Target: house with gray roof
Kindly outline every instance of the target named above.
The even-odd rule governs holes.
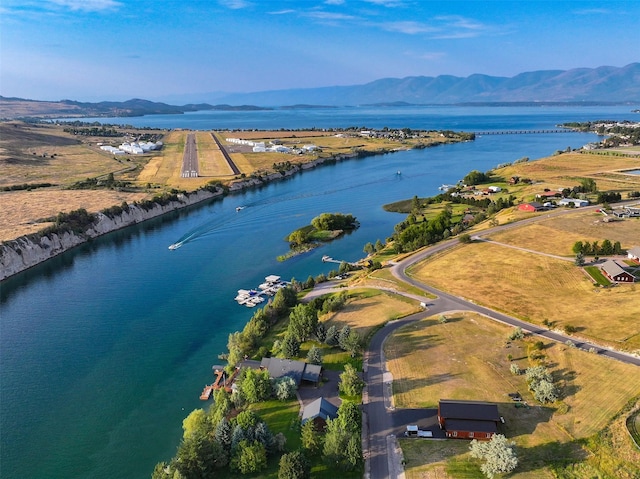
[[[320,381],[322,372],[322,367],[317,365],[309,364],[302,361],[298,361],[289,359],[273,358],[263,358],[260,365],[261,369],[267,369],[271,378],[278,378],[286,376],[292,377],[299,387],[302,380],[316,383]]]
[[[601,272],[611,281],[617,283],[630,283],[635,282],[635,277],[630,273],[624,270],[616,261],[612,260],[608,260],[600,266]]]
[[[338,412],[338,407],[331,403],[323,397],[321,397],[305,406],[303,412],[301,422],[303,424],[311,419],[319,430],[323,430],[325,428],[327,420],[337,418]]]

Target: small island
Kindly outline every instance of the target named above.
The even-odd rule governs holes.
[[[339,237],[347,231],[351,231],[356,229],[360,226],[357,220],[352,214],[330,213],[324,213],[312,219],[311,224],[295,230],[284,239],[289,242],[290,250],[287,254],[278,257],[278,261],[284,261],[292,257],[315,248],[322,243],[331,241]]]

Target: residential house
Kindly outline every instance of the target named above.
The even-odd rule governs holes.
[[[600,266],[601,272],[611,281],[617,283],[630,283],[635,282],[635,277],[630,273],[624,270],[616,261],[612,260],[608,260]]]
[[[318,365],[309,364],[302,361],[298,361],[289,359],[271,358],[263,358],[260,365],[261,369],[265,369],[269,371],[270,377],[275,378],[286,376],[292,377],[298,386],[303,380],[313,383],[319,383],[322,373],[322,367]]]
[[[527,202],[529,203],[525,203],[518,205],[517,209],[521,211],[533,212],[542,210],[544,208],[542,204],[538,202]]]
[[[317,430],[324,430],[327,420],[337,418],[338,407],[331,403],[322,396],[314,401],[304,406],[301,422],[303,424],[310,420],[314,421]]]

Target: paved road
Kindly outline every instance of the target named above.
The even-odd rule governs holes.
[[[194,133],[189,133],[187,136],[184,150],[182,167],[181,172],[181,177],[185,178],[190,177],[198,177],[199,175],[198,157],[197,148],[196,137]]]

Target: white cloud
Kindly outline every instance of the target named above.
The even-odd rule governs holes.
[[[346,14],[336,13],[321,11],[313,11],[302,14],[304,16],[320,20],[338,21],[349,20],[354,20],[355,17]]]
[[[325,2],[324,3],[328,5],[341,5],[345,3],[345,0],[325,0]]]
[[[405,1],[399,0],[365,0],[366,2],[377,5],[390,8],[393,7],[397,7],[404,6]]]
[[[218,0],[221,5],[234,10],[247,8],[247,7],[251,6],[251,3],[245,0]]]
[[[574,10],[573,13],[577,15],[607,15],[613,13],[612,11],[607,9],[601,8],[584,8],[586,9],[582,9]]]
[[[402,33],[412,35],[423,33],[427,33],[436,31],[438,30],[425,24],[413,21],[399,21],[397,22],[388,22],[380,24],[382,28],[389,31]]]
[[[68,8],[75,11],[96,11],[113,10],[123,5],[121,2],[114,0],[48,0],[49,2],[59,6]]]

